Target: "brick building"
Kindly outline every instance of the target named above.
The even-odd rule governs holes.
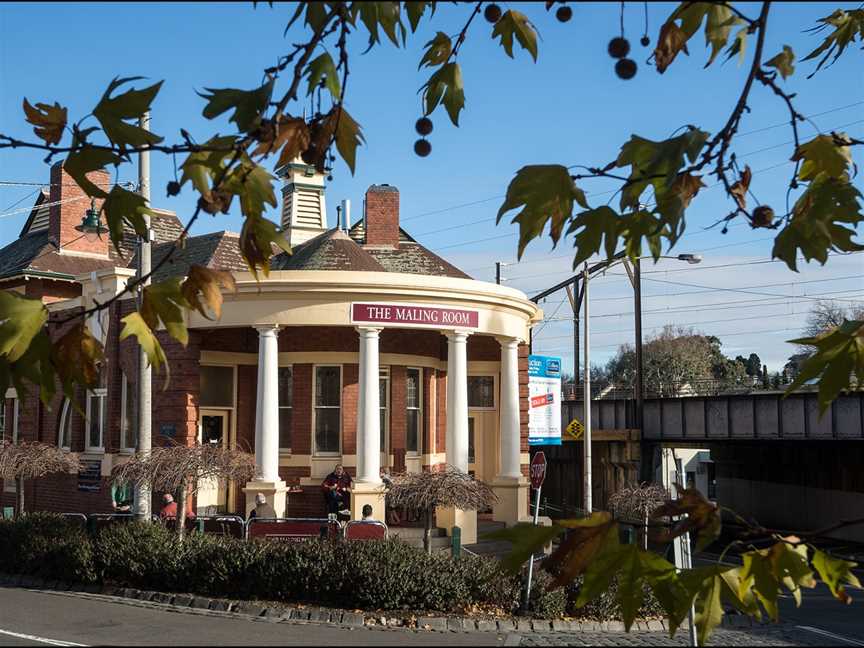
[[[210,484],[200,490],[194,503],[200,513],[246,511],[254,494],[262,491],[280,515],[319,515],[324,509],[319,483],[340,462],[355,477],[352,512],[367,502],[382,507],[379,467],[419,472],[452,463],[493,484],[499,499],[493,518],[512,523],[527,515],[527,338],[541,312],[520,291],[475,280],[419,244],[399,224],[399,190],[387,185],[372,185],[365,194],[363,216],[352,224],[346,200],[336,226],[328,228],[323,177],[300,162],[278,170],[283,180],[282,226],[295,250],[273,257],[270,276],[256,282],[238,253],[238,235],[226,231],[194,236],[157,271],[153,281],[184,275],[193,264],[233,271],[237,293],[226,293],[221,320],[213,322],[195,312],[186,315],[191,339],[185,348],[159,333],[170,364],[170,381],[154,373],[152,424],[154,443],[218,443],[255,452],[258,475],[250,484]],[[88,324],[104,340],[106,356],[100,389],[77,395],[78,409],[59,394],[47,409],[34,392],[19,399],[13,389],[7,392],[1,429],[7,437],[53,443],[81,454],[91,470],[30,482],[24,495],[31,510],[110,512],[107,476],[136,446],[137,347],[134,340],[118,341],[122,317],[133,308],[132,297],[125,295]],[[91,242],[76,229],[90,204],[59,163],[51,169],[51,190],[41,192],[18,240],[0,250],[0,287],[42,297],[55,318],[73,314],[122,291],[136,268],[134,232],[126,232],[119,254],[105,237]],[[182,227],[175,214],[159,209],[154,219],[153,267],[169,252]],[[461,524],[466,543],[475,535],[476,515],[456,511],[438,511],[438,526]],[[95,172],[90,180],[108,186],[108,173]],[[303,487],[303,494],[285,494],[290,485]],[[13,494],[4,491],[3,504],[12,505]]]

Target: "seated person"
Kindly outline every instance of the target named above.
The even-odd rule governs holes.
[[[362,511],[362,521],[375,521],[373,514],[373,507],[369,504],[365,504],[362,508],[361,513]]]
[[[134,497],[131,485],[127,483],[114,483],[111,487],[112,510],[116,513],[131,513]]]
[[[327,476],[322,484],[328,514],[350,515],[350,494],[352,482],[350,475],[346,473],[341,463],[335,467],[334,471]]]
[[[273,507],[267,503],[265,495],[262,493],[257,493],[256,498],[256,507],[249,513],[249,519],[256,518],[262,519],[267,518],[276,518],[277,516]]]
[[[176,518],[177,514],[177,504],[174,500],[173,496],[169,493],[165,493],[163,496],[163,506],[160,512],[160,519],[172,518]],[[187,519],[193,519],[196,517],[194,512],[191,509],[191,500],[187,507]]]

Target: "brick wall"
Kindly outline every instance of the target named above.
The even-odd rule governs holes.
[[[292,437],[292,450],[294,454],[306,455],[311,454],[312,437],[311,433],[312,425],[312,419],[313,377],[311,364],[294,364],[293,369],[293,376],[294,382],[293,387],[294,409],[293,413],[294,429]]]
[[[399,243],[399,193],[397,188],[387,185],[371,185],[367,191],[365,199],[365,244],[370,245],[398,247]]]
[[[49,230],[52,238],[60,244],[60,249],[108,256],[109,238],[106,234],[91,241],[74,228],[80,225],[86,212],[90,207],[90,200],[86,194],[64,170],[61,161],[51,166],[49,202],[63,204],[51,204],[49,215]],[[109,190],[110,174],[104,170],[98,170],[87,174],[88,179],[105,191]],[[95,205],[97,210],[101,208],[102,200],[97,198]]]
[[[357,427],[359,396],[359,364],[345,364],[342,368],[342,393],[341,406],[342,428],[342,454],[357,454]]]

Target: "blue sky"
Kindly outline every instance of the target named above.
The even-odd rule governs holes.
[[[525,163],[606,164],[632,133],[661,140],[688,122],[715,132],[725,120],[738,95],[746,68],[734,61],[702,70],[706,58],[701,32],[692,41],[690,56],[675,62],[662,77],[645,63],[650,51],[637,44],[643,29],[643,4],[627,2],[624,26],[640,71],[628,82],[617,79],[605,45],[618,31],[618,3],[575,3],[573,20],[561,25],[538,4],[519,3],[541,32],[538,63],[517,47],[513,61],[490,38],[492,27],[481,18],[475,21],[460,55],[468,99],[457,130],[441,110],[433,115],[432,154],[423,160],[413,154],[414,122],[420,115],[419,89],[429,74],[416,71],[423,45],[438,30],[456,33],[468,15],[468,6],[441,5],[431,25],[425,23],[403,51],[387,43],[361,57],[362,46],[353,48],[348,107],[366,134],[355,177],[339,162],[327,192],[332,224],[339,199],[353,199],[355,219],[367,186],[385,182],[400,188],[402,225],[419,240],[481,280],[492,280],[495,261],[516,262],[516,228],[493,220],[512,174]],[[75,119],[89,112],[114,75],[166,79],[154,106],[152,128],[172,142],[182,125],[199,139],[228,130],[225,120],[209,122],[200,115],[204,103],[194,92],[205,87],[254,87],[260,83],[261,71],[297,40],[295,30],[283,39],[283,28],[294,6],[241,3],[1,3],[0,16],[0,131],[32,140],[32,132],[23,119],[20,100],[61,102]],[[721,338],[728,355],[759,353],[772,369],[780,367],[793,348],[783,342],[797,335],[813,296],[864,299],[864,255],[831,259],[826,267],[806,266],[797,275],[770,261],[771,234],[738,224],[725,235],[705,228],[729,211],[717,187],[703,190],[688,213],[688,233],[674,252],[700,252],[706,258],[699,267],[668,260],[644,269],[644,324],[646,337],[668,322],[688,325]],[[761,202],[782,209],[789,172],[790,134],[783,105],[768,91],[756,86],[737,146],[738,157],[756,172],[751,187]],[[864,76],[860,50],[852,47],[837,64],[807,80],[813,62],[799,63],[787,86],[800,93],[796,105],[824,131],[841,127],[852,135],[864,137]],[[632,340],[632,299],[620,267],[592,283],[592,360],[603,363],[620,343]],[[770,57],[788,43],[800,58],[814,48],[823,37],[802,32],[832,10],[834,3],[774,3],[765,50]],[[571,242],[562,242],[554,252],[546,241],[533,243],[520,264],[505,267],[508,284],[530,295],[569,276]],[[549,319],[535,336],[535,352],[563,356],[565,370],[572,362],[563,293],[542,304]],[[0,186],[0,244],[15,239],[27,213],[7,213],[30,204],[35,187]],[[47,170],[39,153],[0,151],[0,181],[47,182]],[[168,200],[163,189],[175,172],[171,158],[153,156],[153,204],[188,218],[195,203],[191,190]],[[193,232],[241,228],[239,214],[203,219]],[[659,26],[674,4],[649,4],[649,32],[653,44]],[[610,185],[596,179],[583,185],[593,203],[608,201]],[[136,168],[126,166],[120,180],[136,180]],[[739,3],[742,10],[755,16],[755,3]],[[806,124],[801,135],[808,138],[816,132]],[[835,3],[852,9],[856,3]]]

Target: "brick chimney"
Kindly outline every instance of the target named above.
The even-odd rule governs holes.
[[[49,230],[51,238],[58,243],[61,253],[85,255],[108,256],[110,240],[107,230],[91,241],[75,228],[79,226],[91,204],[88,196],[63,169],[63,162],[58,162],[51,166],[49,203],[52,203],[49,214]],[[110,191],[111,176],[107,170],[98,170],[86,174],[89,180],[106,191]],[[96,210],[100,209],[103,201],[96,199]],[[104,219],[101,220],[105,228]]]
[[[398,247],[399,243],[399,193],[397,188],[386,184],[370,186],[366,193],[365,202],[365,244],[377,246]]]

